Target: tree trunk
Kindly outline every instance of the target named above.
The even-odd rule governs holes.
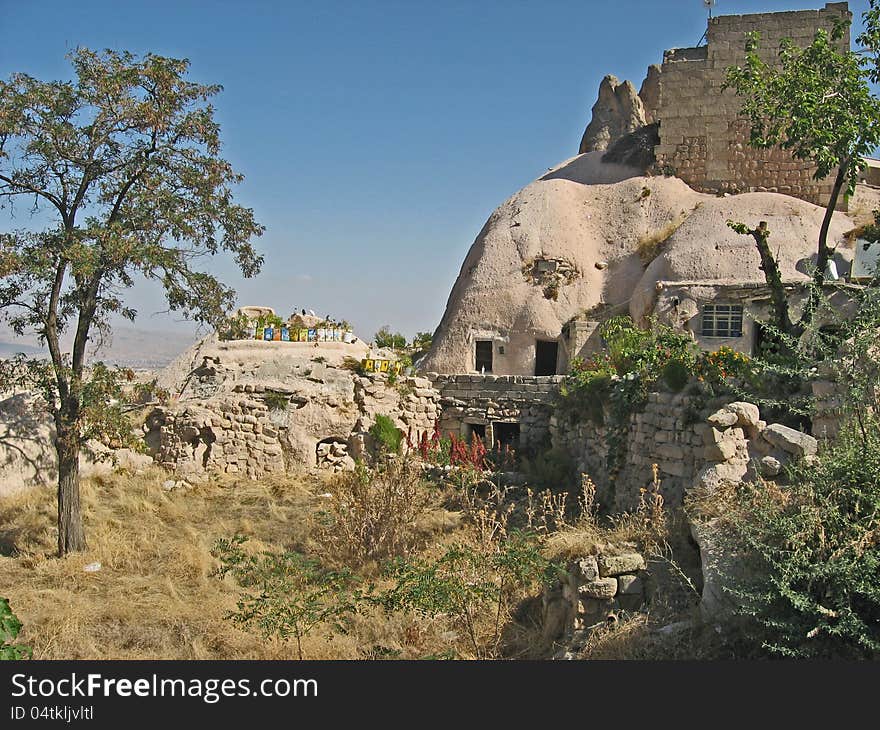
[[[58,460],[58,552],[60,557],[72,552],[82,551],[87,548],[81,510],[80,493],[79,458],[80,452],[78,438],[71,427],[63,427],[58,429],[56,448]]]
[[[793,328],[790,316],[788,301],[778,263],[773,255],[768,242],[770,233],[766,221],[761,221],[758,227],[748,232],[753,236],[761,259],[760,269],[764,272],[765,278],[771,292],[771,302],[776,322],[775,323],[780,332],[786,335],[790,334]]]
[[[827,246],[827,239],[833,215],[841,192],[847,180],[848,171],[851,164],[850,160],[844,160],[838,170],[820,230],[818,242],[816,269],[813,278],[814,287],[811,289],[801,317],[798,323],[798,328],[803,332],[811,323],[817,306],[820,292],[825,280],[825,272],[834,252],[834,248]]]

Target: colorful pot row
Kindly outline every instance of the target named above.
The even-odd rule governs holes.
[[[375,359],[370,358],[361,360],[364,371],[369,372],[393,372],[397,374],[400,374],[402,370],[402,364],[398,361],[392,361],[385,359]]]
[[[268,341],[317,342],[324,342],[328,341],[352,343],[355,339],[352,332],[336,328],[299,328],[277,327],[265,327],[259,333],[254,325],[251,329],[251,335],[253,339]]]

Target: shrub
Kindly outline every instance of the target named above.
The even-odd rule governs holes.
[[[516,534],[501,544],[482,549],[464,544],[453,544],[439,558],[419,561],[396,561],[387,572],[396,584],[380,596],[387,610],[409,610],[428,617],[448,616],[455,626],[465,631],[474,655],[479,658],[498,656],[502,627],[509,618],[514,599],[550,573],[553,566],[541,555],[536,541],[525,534]]]
[[[295,639],[299,660],[303,659],[302,639],[322,624],[336,630],[344,630],[344,619],[356,610],[360,595],[353,588],[353,580],[350,573],[324,570],[318,561],[295,552],[249,554],[242,548],[248,538],[236,536],[229,540],[221,539],[216,542],[212,554],[222,563],[216,574],[221,578],[230,574],[244,589],[244,595],[237,601],[237,610],[226,615],[236,623],[258,629],[266,637],[275,636],[283,640]]]
[[[754,579],[740,578],[732,591],[742,602],[742,612],[753,623],[766,651],[785,656],[839,658],[880,658],[880,436],[880,424],[874,421],[867,432],[867,443],[859,429],[850,426],[835,443],[811,463],[801,463],[790,470],[791,485],[780,491],[761,485],[746,485],[740,490],[731,523],[734,535],[749,554]]]
[[[374,336],[374,343],[377,348],[400,349],[404,349],[407,345],[407,341],[405,336],[398,332],[392,333],[389,326],[385,325],[376,332]]]
[[[352,372],[358,375],[365,375],[366,372],[362,361],[349,355],[344,356],[344,357],[340,367],[345,370]]]
[[[391,418],[381,414],[377,414],[374,423],[369,430],[369,434],[371,435],[380,451],[389,454],[399,454],[400,448],[403,437],[403,432],[395,426]]]
[[[676,360],[670,360],[664,367],[661,373],[661,378],[665,385],[673,392],[681,392],[686,386],[690,380],[691,374],[689,370],[685,364]]]
[[[263,400],[267,407],[272,411],[281,411],[286,409],[290,403],[290,398],[287,394],[275,391],[268,391],[263,395]]]
[[[12,611],[8,599],[0,597],[0,660],[18,660],[32,657],[32,648],[26,645],[14,643],[20,632],[22,626],[21,622]]]
[[[251,320],[245,313],[238,313],[238,314],[227,317],[218,328],[218,333],[219,339],[223,341],[249,339]]]
[[[331,485],[332,509],[322,515],[322,524],[318,527],[317,538],[326,552],[349,564],[360,564],[409,554],[420,542],[417,522],[429,502],[430,496],[421,481],[419,468],[412,460],[402,459],[381,461],[374,471],[359,463],[353,472],[340,472]]]

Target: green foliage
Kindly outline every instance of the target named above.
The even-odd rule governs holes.
[[[425,352],[431,348],[432,344],[433,334],[430,332],[417,332],[411,344],[412,350],[419,352]]]
[[[170,398],[170,392],[166,389],[158,386],[158,379],[154,378],[149,381],[136,383],[132,390],[132,396],[134,403],[144,404],[149,403],[154,401],[158,401],[162,404],[166,404]]]
[[[14,643],[19,634],[22,627],[21,622],[12,611],[8,599],[0,596],[0,660],[18,660],[32,657],[32,648],[26,645]]]
[[[673,392],[680,392],[685,388],[691,377],[692,373],[685,363],[677,360],[669,360],[663,367],[661,374],[661,379],[666,386]]]
[[[284,393],[273,391],[268,391],[264,394],[263,399],[264,403],[266,404],[270,411],[281,411],[286,410],[290,403],[290,396]]]
[[[151,389],[149,383],[129,388],[135,374],[130,369],[117,366],[109,367],[102,362],[97,362],[89,367],[80,385],[76,420],[69,424],[80,443],[93,439],[115,448],[135,447],[138,439],[132,432],[132,425],[126,414],[130,405],[138,403],[143,394],[143,388]],[[58,394],[54,368],[49,361],[20,355],[0,361],[0,390],[32,391],[41,395],[41,405],[51,411],[60,407],[57,401]],[[68,359],[64,357],[60,370],[65,378],[73,378],[74,374]],[[164,392],[158,388],[157,394]]]
[[[753,229],[742,223],[727,222],[736,233],[753,235],[761,258],[761,268],[770,287],[777,326],[785,333],[799,334],[811,322],[827,267],[835,248],[827,244],[830,223],[841,193],[851,194],[868,158],[880,142],[880,100],[872,94],[871,84],[880,78],[880,0],[870,0],[870,9],[863,14],[864,30],[857,40],[863,51],[839,48],[850,19],[842,16],[836,20],[832,31],[817,30],[812,42],[802,49],[790,38],[781,42],[776,63],[767,63],[759,53],[760,34],[751,33],[747,36],[745,65],[728,68],[724,88],[732,88],[744,99],[740,114],[750,123],[750,145],[758,149],[777,147],[788,151],[797,159],[808,161],[816,167],[814,178],[820,180],[834,174],[834,181],[817,241],[817,256],[812,278],[814,285],[797,323],[792,323],[779,267],[767,241],[769,231],[765,221]]]
[[[248,339],[250,334],[250,328],[252,321],[245,313],[238,313],[237,314],[226,317],[218,327],[219,339],[224,341]]]
[[[78,48],[69,55],[77,80],[44,82],[19,72],[0,82],[0,204],[12,206],[21,200],[44,220],[44,229],[5,232],[0,239],[0,314],[17,334],[34,333],[48,346],[51,366],[36,365],[46,405],[56,424],[59,471],[59,553],[86,547],[79,510],[77,464],[85,421],[93,422],[94,410],[87,418],[82,412],[102,400],[109,386],[105,369],[93,368],[90,375],[104,380],[90,385],[85,365],[88,343],[108,333],[114,315],[134,320],[137,312],[125,303],[124,293],[139,276],[162,285],[169,309],[217,328],[234,302],[234,292],[207,270],[196,267],[208,257],[224,251],[232,255],[244,277],[256,275],[263,261],[249,241],[263,232],[250,210],[235,203],[231,189],[243,179],[220,154],[220,129],[209,101],[221,88],[188,81],[189,61],[148,54],[140,58],[130,53]],[[70,355],[61,351],[61,333],[73,334]]]
[[[398,560],[389,567],[388,575],[396,584],[381,595],[380,600],[388,610],[408,610],[430,617],[445,615],[466,632],[475,655],[480,658],[497,655],[502,620],[520,591],[533,585],[551,572],[553,566],[541,554],[535,539],[523,534],[515,534],[495,549],[482,549],[464,544],[451,545],[436,559],[413,561]]]
[[[630,415],[643,407],[650,387],[655,384],[669,366],[691,374],[695,374],[700,352],[690,336],[654,322],[649,329],[639,329],[627,315],[606,320],[599,330],[607,349],[585,362],[579,359],[573,360],[571,370],[560,387],[559,413],[575,421],[585,416],[594,423],[605,426],[605,437],[607,449],[606,462],[612,480],[622,467],[627,447]]]
[[[790,485],[780,492],[761,484],[743,486],[733,526],[753,569],[754,579],[742,578],[732,591],[741,602],[743,614],[752,620],[763,645],[770,652],[786,656],[834,658],[878,658],[880,654],[880,478],[880,424],[874,419],[869,425],[865,438],[858,428],[850,428],[814,462],[798,464],[789,470]]]
[[[266,637],[274,636],[284,640],[295,638],[299,659],[303,659],[302,640],[318,627],[341,632],[347,629],[346,619],[357,610],[360,597],[350,572],[324,570],[318,561],[295,552],[248,554],[244,548],[247,538],[237,535],[231,539],[219,539],[211,552],[220,562],[217,577],[231,576],[243,587],[244,593],[237,603],[237,610],[229,613],[227,617],[244,626],[256,628]]]
[[[385,325],[377,331],[374,336],[374,343],[376,347],[392,349],[396,350],[406,348],[407,344],[406,337],[399,332],[391,333],[389,325]]]
[[[792,39],[783,39],[778,52],[778,65],[765,62],[758,53],[760,38],[758,33],[750,34],[747,41],[745,66],[728,68],[726,84],[743,97],[742,115],[750,122],[750,144],[758,148],[780,147],[791,151],[795,158],[809,161],[816,165],[815,179],[824,179],[842,165],[849,192],[853,190],[864,164],[864,157],[869,156],[880,141],[880,101],[872,95],[869,80],[876,73],[877,53],[865,55],[847,49],[840,51],[837,46],[848,21],[841,20],[830,33],[823,29],[817,30],[813,40],[806,48],[800,48]],[[867,32],[858,39],[863,42],[877,37],[876,16],[867,17]],[[872,7],[876,14],[876,1],[872,0]]]
[[[391,418],[382,414],[377,414],[374,423],[368,431],[381,451],[388,454],[399,454],[401,445],[403,437],[403,432],[395,426]]]
[[[277,328],[284,326],[285,322],[280,316],[273,314],[262,314],[257,317],[255,324],[257,333],[262,334],[263,330],[268,327]]]

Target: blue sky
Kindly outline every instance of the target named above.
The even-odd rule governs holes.
[[[227,158],[247,177],[236,195],[268,229],[257,245],[267,259],[263,275],[243,281],[228,261],[217,259],[213,265],[239,292],[240,303],[269,304],[285,315],[303,306],[354,323],[357,332],[368,339],[384,323],[407,334],[435,329],[464,255],[490,213],[504,199],[560,161],[575,154],[602,76],[611,73],[640,85],[648,64],[661,61],[664,48],[695,45],[706,27],[706,12],[700,0],[620,0],[613,2],[554,0],[420,0],[195,2],[190,0],[31,2],[0,0],[0,78],[18,70],[46,80],[71,77],[65,54],[79,45],[190,58],[192,79],[225,87],[215,101]],[[716,15],[823,7],[824,3],[806,0],[717,0]],[[163,307],[157,291],[139,285],[130,298],[140,311],[139,325],[149,329],[186,326],[158,313]],[[857,21],[868,2],[849,2]],[[0,226],[10,224],[0,211]]]

